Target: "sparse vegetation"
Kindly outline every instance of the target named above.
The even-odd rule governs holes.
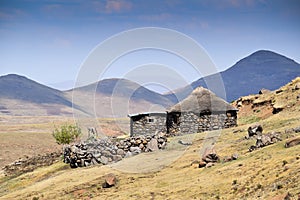
[[[79,126],[77,125],[64,124],[59,128],[55,127],[55,129],[52,134],[58,144],[68,144],[75,141],[77,139],[78,139],[81,134],[81,130]]]
[[[241,125],[254,123],[260,121],[260,118],[254,115],[249,115],[251,116],[246,116],[242,118],[240,118],[238,123]]]
[[[61,162],[15,177],[0,177],[0,199],[31,199],[36,196],[42,199],[88,199],[93,197],[101,199],[132,199],[137,198],[154,199],[284,199],[284,196],[290,196],[293,200],[298,197],[300,189],[300,176],[299,172],[300,158],[300,145],[289,148],[283,147],[288,139],[299,136],[299,132],[286,133],[285,130],[300,126],[299,101],[296,105],[285,109],[277,114],[258,120],[264,129],[263,134],[274,131],[282,133],[283,137],[281,141],[252,152],[248,152],[248,147],[256,142],[253,138],[245,139],[249,123],[235,128],[222,130],[220,137],[217,131],[193,134],[187,137],[193,138],[193,144],[186,149],[176,160],[158,171],[146,173],[131,173],[108,166],[96,165],[92,167],[73,169]],[[240,156],[235,162],[218,163],[210,168],[200,168],[196,165],[189,165],[192,161],[201,159],[198,154],[204,143],[204,138],[216,138],[215,149],[221,158],[236,153]],[[175,152],[178,143],[184,136],[170,138],[167,150],[157,153],[142,154],[123,160],[119,166],[124,166],[124,169],[130,169],[148,162],[150,166],[160,165],[158,161],[169,158],[171,154],[166,151]],[[105,189],[100,186],[104,176],[109,173],[114,173],[120,181],[116,188]],[[251,118],[242,118],[244,123],[253,122]],[[42,125],[37,125],[34,129],[43,129]],[[261,114],[267,111],[261,108],[261,112],[255,114]],[[49,133],[53,144],[54,140]],[[253,114],[251,110],[248,116]],[[16,125],[13,129],[19,129]],[[242,131],[233,132],[238,129]],[[285,91],[279,94],[284,95]]]
[[[237,184],[237,180],[235,180],[237,179],[233,180],[232,185],[236,185]]]

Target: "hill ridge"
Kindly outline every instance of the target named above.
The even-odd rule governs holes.
[[[227,99],[226,100],[230,102],[237,99],[242,96],[246,96],[250,94],[256,94],[260,89],[265,88],[271,90],[273,90],[281,86],[286,84],[298,76],[300,76],[300,64],[289,58],[280,54],[267,50],[259,50],[241,59],[229,68],[219,73],[203,77],[193,82],[189,85],[185,87],[179,89],[175,91],[175,95],[183,99],[192,91],[190,90],[200,86],[207,88],[207,83],[213,83],[214,79],[219,79],[220,75],[225,86],[226,95]],[[216,91],[212,88],[208,88],[214,92],[214,93],[218,94],[218,91]]]

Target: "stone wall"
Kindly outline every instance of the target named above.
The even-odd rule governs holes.
[[[198,128],[198,132],[201,132],[211,130],[216,130],[233,127],[237,126],[237,118],[236,113],[234,116],[234,113],[219,113],[221,114],[202,115],[200,115],[198,119],[198,123],[199,127]]]
[[[163,134],[159,134],[155,135],[142,135],[131,137],[125,139],[119,140],[108,138],[97,139],[95,138],[91,138],[85,142],[72,145],[65,146],[64,151],[64,162],[69,164],[72,168],[88,166],[98,164],[102,164],[104,165],[122,160],[123,158],[133,156],[143,152],[148,152],[157,151],[166,147],[167,143],[167,137]]]
[[[30,172],[38,168],[38,167],[49,166],[53,164],[54,163],[59,161],[61,157],[61,152],[52,152],[54,153],[49,153],[42,155],[35,156],[31,157],[21,158],[10,164],[2,168],[3,171],[6,176],[9,175],[18,175],[23,173]]]
[[[166,114],[155,114],[151,115],[140,115],[133,117],[131,117],[131,131],[130,135],[133,136],[140,135],[144,135],[148,134],[153,135],[157,133],[163,132],[164,134],[166,131]]]
[[[199,132],[222,129],[237,126],[237,117],[236,112],[219,113],[213,114],[198,114],[190,112],[186,113],[181,113],[178,119],[178,123],[168,121],[168,133],[172,133],[174,134],[178,133],[189,134]],[[170,116],[173,113],[169,113]]]
[[[198,118],[199,118],[196,114],[192,113],[182,113],[179,119],[180,121],[180,131],[181,133],[185,133],[189,134],[190,133],[194,133],[198,132]]]

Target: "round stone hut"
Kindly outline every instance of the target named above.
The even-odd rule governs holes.
[[[218,97],[212,92],[202,87],[198,87],[186,98],[177,104],[173,106],[167,110],[167,121],[166,119],[167,132],[173,134],[180,133],[187,134],[206,131],[222,129],[237,126],[237,109],[219,97]]]

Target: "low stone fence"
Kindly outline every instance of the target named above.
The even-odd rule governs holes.
[[[49,166],[53,164],[55,162],[59,161],[61,156],[61,152],[52,152],[54,153],[49,153],[42,155],[35,156],[26,158],[21,158],[8,165],[7,165],[1,169],[3,170],[5,175],[16,175],[32,171],[39,167],[45,166]]]
[[[147,152],[156,151],[160,149],[164,149],[167,144],[167,137],[163,134],[156,135],[143,135],[135,136],[120,140],[112,139],[108,138],[102,139],[91,139],[83,143],[80,143],[64,147],[64,162],[69,163],[72,168],[88,166],[97,164],[101,164],[106,165],[106,164],[119,161],[126,157],[129,157],[143,152]]]

